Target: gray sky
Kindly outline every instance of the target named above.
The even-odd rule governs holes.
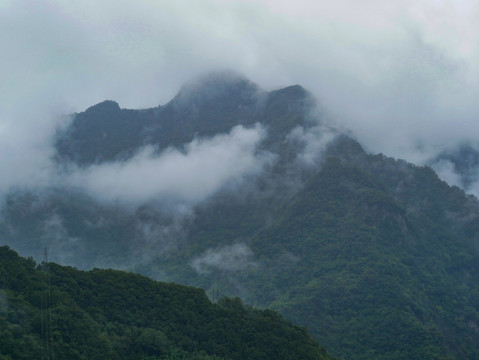
[[[337,124],[351,130],[368,150],[420,163],[442,148],[464,140],[479,143],[478,101],[479,63],[479,5],[477,1],[401,0],[391,1],[355,0],[317,1],[295,0],[224,1],[218,0],[154,0],[148,1],[104,0],[100,1],[0,0],[0,172],[0,193],[12,187],[60,181],[53,176],[49,159],[53,132],[58,123],[58,114],[79,111],[106,99],[116,100],[123,108],[151,107],[167,102],[186,81],[208,71],[228,68],[242,73],[267,90],[299,83],[312,91]]]

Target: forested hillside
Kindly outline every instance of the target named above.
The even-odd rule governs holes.
[[[334,353],[352,359],[397,359],[474,358],[478,356],[479,292],[479,272],[477,246],[477,219],[479,211],[476,199],[440,181],[431,169],[384,157],[367,155],[354,141],[343,137],[331,147],[319,173],[311,178],[301,191],[287,198],[274,215],[274,221],[259,233],[241,241],[251,252],[242,251],[238,247],[230,253],[218,246],[189,260],[189,266],[180,267],[175,256],[137,269],[144,272],[161,269],[183,283],[196,284],[208,289],[219,288],[225,293],[241,295],[246,302],[274,308],[299,324],[303,324]],[[236,261],[239,267],[235,268],[213,261],[215,255],[224,254],[223,262]]]
[[[43,358],[54,359],[199,359],[330,359],[323,348],[309,336],[305,329],[294,326],[271,310],[260,311],[243,305],[239,298],[222,298],[216,303],[210,302],[202,290],[174,284],[159,283],[139,275],[111,270],[95,270],[83,272],[70,267],[63,267],[53,263],[36,265],[32,259],[21,258],[13,251],[6,247],[0,247],[0,359],[28,359]]]

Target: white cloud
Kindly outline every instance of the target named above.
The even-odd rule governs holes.
[[[298,143],[303,147],[297,156],[297,160],[302,164],[310,166],[317,165],[319,160],[321,160],[321,154],[323,153],[327,146],[336,137],[337,133],[334,131],[324,126],[318,125],[306,130],[301,126],[295,127],[287,137],[287,140]]]
[[[146,147],[135,156],[127,161],[93,165],[85,169],[77,169],[67,177],[67,182],[73,185],[84,189],[97,198],[112,202],[117,201],[138,204],[159,200],[169,204],[195,204],[205,199],[223,187],[241,181],[245,176],[257,174],[262,171],[264,165],[272,160],[272,155],[265,153],[257,153],[257,147],[265,134],[260,126],[248,129],[238,125],[228,134],[218,135],[210,139],[197,139],[186,145],[185,150],[169,149],[157,155],[153,147]]]
[[[4,192],[12,187],[51,182],[52,136],[56,122],[52,115],[82,109],[106,99],[114,99],[127,108],[151,107],[168,101],[185,82],[205,71],[228,68],[241,72],[267,89],[299,83],[313,92],[341,126],[349,127],[367,149],[421,163],[442,149],[462,141],[479,142],[477,88],[479,84],[479,5],[476,1],[404,0],[390,2],[371,0],[362,1],[344,0],[335,1],[237,0],[165,0],[121,1],[0,0],[0,156],[0,191]],[[128,169],[118,165],[109,169],[97,169],[84,177],[87,182],[95,180],[94,172],[127,174]],[[145,152],[137,158],[137,168],[152,160],[152,155]],[[119,180],[111,189],[104,184],[105,192],[111,196],[122,187]],[[202,198],[193,191],[184,198]]]
[[[454,164],[448,160],[443,159],[436,162],[433,166],[433,168],[441,179],[445,181],[450,185],[454,185],[460,187],[463,185],[462,180],[459,174],[455,171]]]
[[[251,249],[245,244],[241,243],[230,245],[208,250],[203,254],[196,258],[191,263],[191,265],[198,273],[203,274],[208,273],[213,269],[234,272],[258,266],[253,260],[254,255]]]

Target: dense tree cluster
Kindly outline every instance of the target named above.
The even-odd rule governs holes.
[[[239,298],[230,299],[224,298],[217,303],[211,303],[202,290],[175,284],[159,283],[139,275],[111,270],[95,270],[84,272],[50,263],[46,271],[44,264],[38,267],[33,260],[19,257],[15,252],[6,247],[0,247],[0,359],[40,359],[52,343],[55,357],[59,359],[193,359],[197,360],[242,359],[330,359],[324,349],[308,335],[305,329],[294,326],[271,310],[256,310],[243,304]],[[48,294],[48,301],[42,300],[46,290]],[[48,324],[43,324],[47,312]]]

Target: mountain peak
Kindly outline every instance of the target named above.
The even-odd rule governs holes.
[[[303,87],[301,85],[295,84],[297,85],[286,86],[288,87],[283,88],[273,91],[274,92],[279,92],[286,93],[292,95],[294,95],[298,97],[302,97],[309,96],[309,92]]]
[[[183,86],[173,101],[179,105],[189,104],[200,105],[207,104],[212,102],[228,100],[233,97],[242,101],[251,101],[252,98],[255,98],[259,90],[258,86],[242,75],[233,71],[224,70],[209,73],[194,80]]]
[[[112,100],[106,100],[104,101],[99,103],[88,108],[85,112],[91,114],[91,113],[106,112],[115,112],[121,110],[121,109],[118,103]]]

